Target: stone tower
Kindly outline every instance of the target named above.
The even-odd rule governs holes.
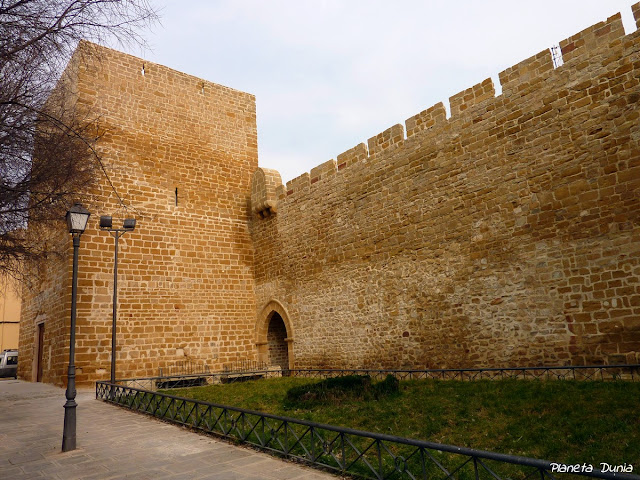
[[[114,243],[108,232],[98,230],[99,215],[114,215],[114,227],[126,217],[137,218],[137,228],[120,239],[118,279],[118,335],[117,378],[156,374],[159,368],[185,359],[208,363],[212,369],[232,360],[254,358],[255,302],[253,292],[253,254],[248,228],[251,174],[257,169],[257,134],[254,96],[200,79],[103,47],[82,41],[65,74],[74,87],[75,102],[96,119],[103,138],[97,143],[106,174],[83,202],[92,213],[87,231],[82,235],[80,248],[76,366],[80,384],[109,377]],[[63,384],[68,356],[70,285],[70,254],[65,259],[51,262],[39,290],[25,293],[25,307],[22,318],[20,376],[35,380],[40,367],[42,381]],[[52,241],[71,246],[68,232],[52,232]]]

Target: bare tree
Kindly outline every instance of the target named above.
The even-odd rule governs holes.
[[[101,172],[101,160],[94,147],[100,133],[90,112],[80,111],[68,102],[63,82],[58,81],[79,40],[86,39],[99,43],[144,44],[140,31],[158,20],[157,14],[146,0],[0,0],[0,274],[19,276],[24,261],[39,259],[47,254],[47,245],[41,235],[28,235],[25,230],[27,224],[31,232],[45,228],[53,222],[59,222],[72,201]]]

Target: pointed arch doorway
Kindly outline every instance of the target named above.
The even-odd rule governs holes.
[[[280,367],[284,372],[294,368],[293,347],[293,333],[288,314],[285,309],[279,302],[272,300],[264,307],[259,316],[256,326],[256,343],[258,354],[258,360],[266,364],[270,367]]]

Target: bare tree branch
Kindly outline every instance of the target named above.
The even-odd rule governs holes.
[[[20,277],[24,261],[37,261],[51,254],[51,241],[43,233],[53,224],[60,221],[69,205],[100,175],[108,175],[95,144],[100,136],[99,119],[73,103],[63,81],[57,82],[79,41],[84,39],[99,43],[116,43],[120,45],[146,45],[139,32],[158,21],[157,14],[146,0],[0,0],[0,272]]]

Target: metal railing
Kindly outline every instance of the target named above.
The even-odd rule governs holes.
[[[159,367],[159,377],[170,376],[192,375],[199,374],[204,374],[213,373],[206,363],[202,363],[189,359],[177,361],[170,365],[166,365],[163,367]]]
[[[619,365],[571,366],[529,367],[450,369],[403,370],[399,369],[293,369],[288,371],[288,376],[312,378],[327,378],[351,375],[367,375],[376,380],[384,379],[388,375],[392,375],[401,380],[423,380],[427,379],[467,381],[480,380],[524,379],[531,380],[568,380],[613,381],[617,380],[634,381],[640,381],[640,364]]]
[[[106,382],[96,382],[96,398],[162,419],[244,443],[294,459],[346,474],[375,479],[432,479],[445,480],[560,479],[583,476],[607,479],[640,480],[638,475],[598,471],[595,467],[576,469],[570,474],[559,472],[563,466],[557,463],[454,446],[355,430],[210,403]]]
[[[267,368],[262,365],[256,365],[264,368],[239,370],[228,370],[220,372],[207,372],[187,374],[169,374],[156,377],[149,377],[117,380],[119,384],[149,390],[223,383],[229,383],[251,379],[268,378],[283,376],[324,379],[334,377],[353,375],[368,375],[374,380],[382,380],[388,375],[392,375],[400,380],[425,380],[429,379],[466,381],[515,379],[534,380],[620,381],[640,382],[640,364],[629,365],[526,367],[458,369],[399,370],[395,369],[295,369],[282,371],[278,368]]]
[[[167,375],[152,377],[147,377],[120,379],[116,380],[119,385],[154,391],[158,389],[180,388],[196,386],[201,386],[225,383],[232,383],[250,380],[270,378],[283,376],[283,372],[278,368],[270,368],[262,370],[228,371],[218,372]]]
[[[269,365],[264,362],[255,361],[251,360],[238,360],[231,363],[223,365],[223,372],[238,372],[259,371],[263,371],[269,369]]]

